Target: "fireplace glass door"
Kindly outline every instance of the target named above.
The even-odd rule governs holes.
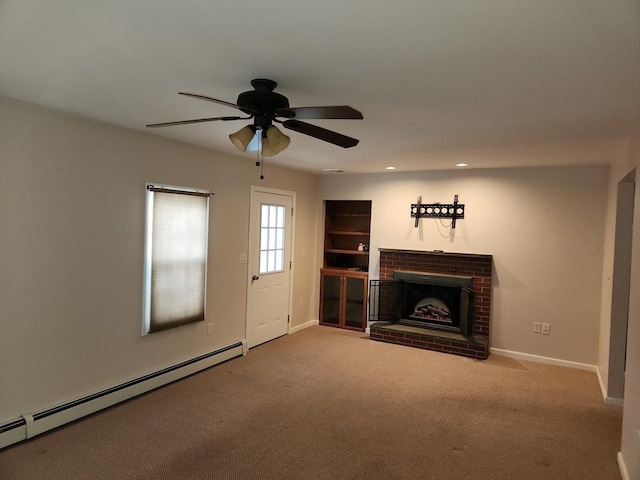
[[[397,323],[423,328],[452,332],[468,336],[473,334],[473,291],[465,285],[453,285],[458,279],[450,276],[446,279],[429,274],[422,274],[415,271],[405,276],[406,280],[372,280],[370,285],[371,295],[369,301],[369,320],[373,322],[379,321]],[[465,283],[469,283],[472,279],[464,279]]]

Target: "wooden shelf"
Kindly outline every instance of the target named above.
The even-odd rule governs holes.
[[[339,267],[328,267],[323,269],[322,267],[321,272],[341,274],[346,273],[353,276],[359,276],[368,277],[368,272],[366,271],[354,270],[353,268]]]
[[[338,230],[334,230],[332,231],[328,231],[327,234],[332,235],[343,235],[362,236],[370,236],[370,232],[360,231],[350,231]]]
[[[341,213],[328,213],[327,215],[334,217],[370,217],[371,215],[367,213],[345,213],[339,212]]]
[[[366,251],[351,250],[343,249],[325,249],[326,254],[327,253],[341,254],[356,255],[361,255],[368,256],[370,252]]]

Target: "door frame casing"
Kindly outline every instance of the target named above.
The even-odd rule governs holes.
[[[636,193],[636,170],[634,169],[617,183],[616,217],[612,281],[612,297],[607,384],[606,386],[607,404],[622,405],[624,394],[627,340],[629,317],[630,288],[631,276],[634,200]]]
[[[253,211],[254,197],[256,193],[264,193],[285,196],[291,198],[292,211],[291,218],[290,255],[291,267],[289,270],[289,286],[287,311],[288,319],[286,336],[291,333],[291,315],[293,308],[293,294],[295,263],[294,258],[295,232],[296,194],[297,192],[256,185],[251,185],[248,222],[248,232],[246,276],[245,301],[244,344],[248,345],[249,309],[251,278],[252,273],[250,270],[256,252],[251,252],[252,239],[251,222]]]

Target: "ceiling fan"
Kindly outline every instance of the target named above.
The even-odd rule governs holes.
[[[183,95],[228,106],[239,110],[248,115],[247,117],[233,116],[214,117],[150,124],[146,127],[162,127],[214,121],[229,121],[253,119],[253,124],[242,128],[241,130],[229,136],[234,145],[245,152],[255,137],[262,139],[262,155],[271,156],[283,151],[289,145],[289,138],[273,125],[274,121],[286,128],[348,149],[358,144],[359,140],[324,128],[301,121],[301,119],[363,119],[362,113],[350,106],[320,106],[291,108],[286,97],[273,91],[277,85],[275,81],[267,79],[255,79],[250,82],[254,89],[240,94],[236,104],[197,94],[179,92]]]

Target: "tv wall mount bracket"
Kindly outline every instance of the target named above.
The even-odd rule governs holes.
[[[458,203],[458,195],[455,194],[453,204],[443,204],[439,203],[429,204],[423,204],[421,195],[418,199],[417,203],[411,205],[411,217],[415,219],[415,227],[418,227],[420,218],[448,218],[452,219],[451,228],[455,229],[456,225],[456,220],[464,218],[465,205]]]

